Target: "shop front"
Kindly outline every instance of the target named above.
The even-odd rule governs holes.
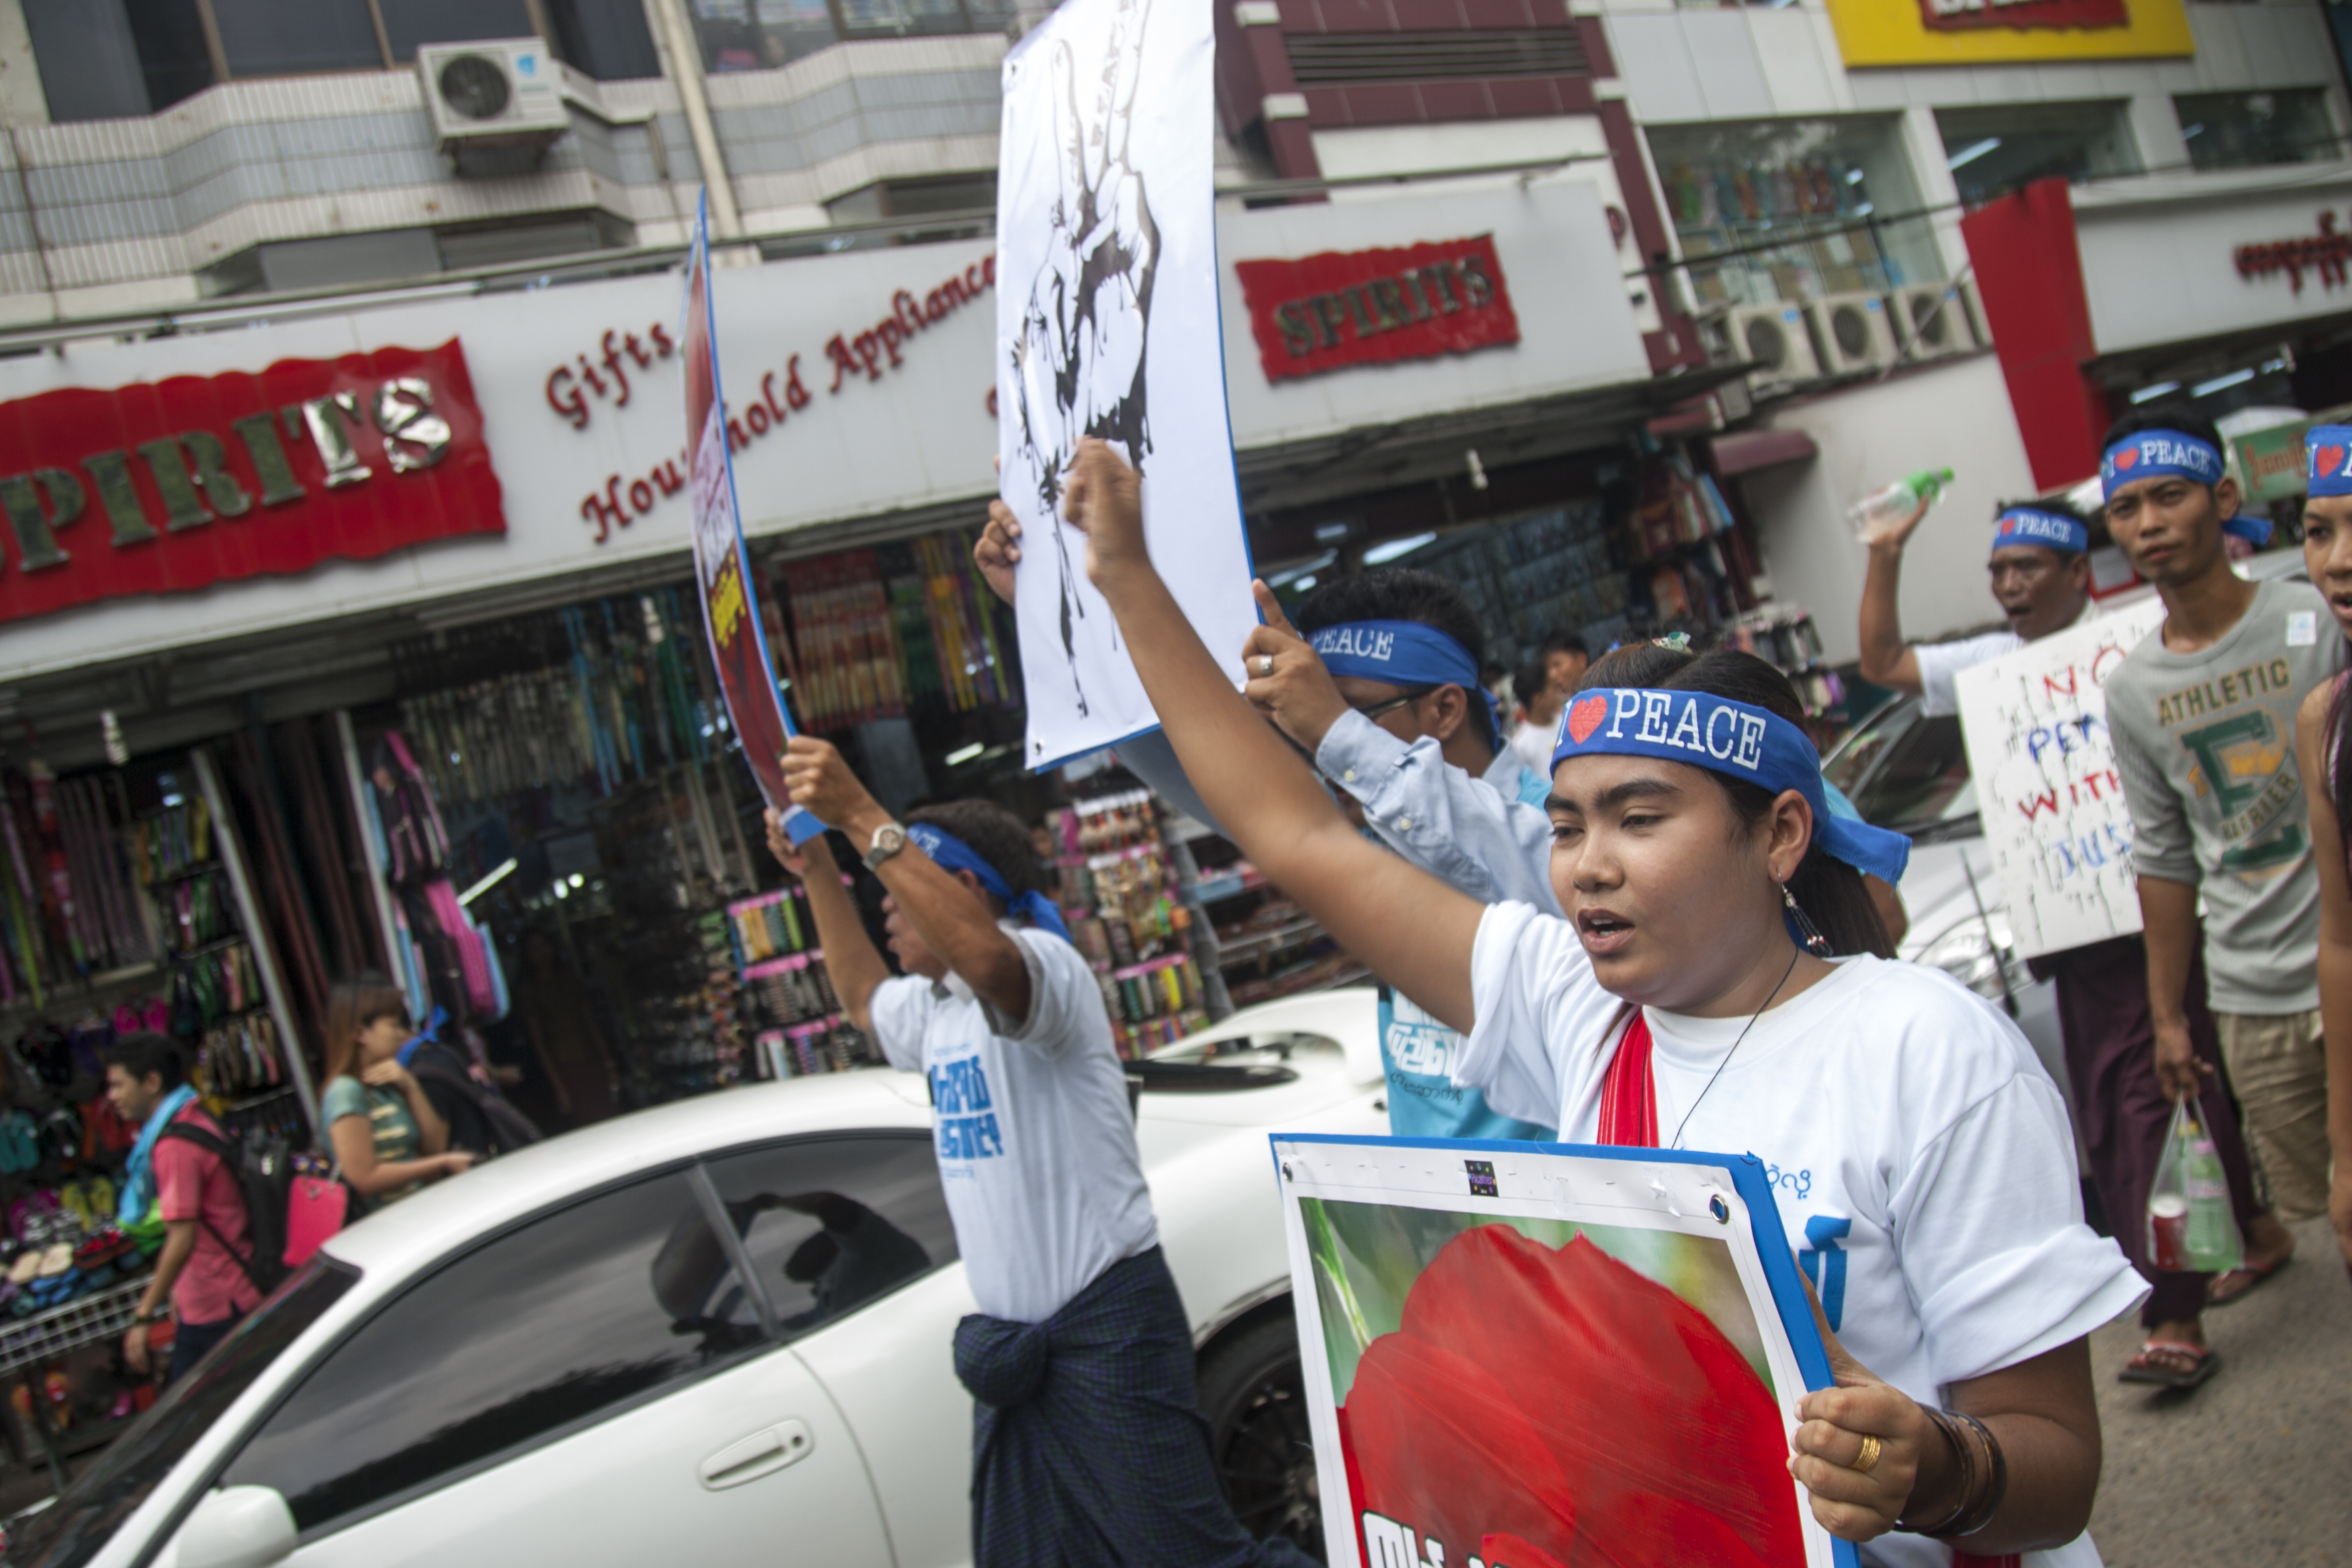
[[[210,1101],[238,1131],[314,1142],[331,984],[381,969],[548,1131],[731,1083],[857,1066],[873,1049],[843,1020],[805,910],[764,851],[758,800],[719,701],[688,580],[676,277],[666,273],[471,295],[303,307],[280,319],[131,342],[78,342],[0,365],[0,1044],[28,1159],[0,1166],[0,1197],[99,1209],[126,1140],[99,1109],[97,1053],[116,1032],[158,1026],[184,1039]],[[1170,816],[1107,756],[1040,778],[1020,770],[1021,682],[1013,623],[970,563],[998,440],[991,364],[1000,288],[990,245],[962,240],[721,269],[716,288],[730,443],[769,637],[799,722],[841,744],[887,805],[985,792],[1033,821],[1129,1052],[1171,1040],[1226,1006],[1360,978],[1363,973],[1214,835]],[[1508,652],[1555,627],[1630,625],[1625,542],[1730,581],[1731,515],[1681,444],[1641,432],[1705,385],[1654,381],[1591,187],[1541,180],[1507,188],[1223,215],[1221,237],[1233,425],[1255,541],[1366,553],[1423,531],[1487,553],[1534,528],[1543,581],[1483,586]],[[74,1395],[52,1410],[94,1432],[113,1412]]]

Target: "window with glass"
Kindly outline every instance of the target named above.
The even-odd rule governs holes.
[[[599,80],[654,77],[661,71],[640,0],[26,0],[26,21],[53,122],[144,116],[223,81],[278,76],[397,68],[408,65],[422,44],[531,37],[534,8],[545,20],[556,56]]]
[[[1938,110],[1936,117],[1947,161],[1964,202],[1979,204],[2042,178],[2058,177],[2071,182],[2138,174],[2142,167],[2129,127],[2126,103],[2119,101],[2021,104]]]
[[[958,1253],[930,1137],[919,1133],[803,1140],[710,1161],[709,1174],[748,1253],[751,1272],[772,1303],[780,1332],[791,1336],[814,1331],[957,1258]]]
[[[2182,95],[2174,98],[2175,110],[2195,168],[2201,171],[2323,161],[2341,156],[2345,139],[2338,136],[2329,118],[2324,89],[2314,88],[2260,92]]]
[[[1004,32],[1014,19],[1013,0],[690,0],[689,6],[709,72],[724,72],[775,68],[838,42],[922,36]]]
[[[304,1531],[344,1519],[569,1429],[767,1344],[756,1308],[710,1225],[689,1173],[676,1172],[577,1204],[494,1239],[427,1277],[358,1328],[309,1374],[231,1462],[220,1483],[268,1485],[281,1492]]]
[[[1944,269],[1894,115],[1653,126],[1646,131],[1699,308],[1808,300],[1856,290],[1883,293],[1901,285],[1941,279]]]

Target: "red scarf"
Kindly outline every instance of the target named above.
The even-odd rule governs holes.
[[[1597,1140],[1604,1146],[1657,1148],[1660,1142],[1653,1060],[1653,1038],[1644,1015],[1635,1008],[1603,1080]],[[1983,1558],[1954,1551],[1953,1568],[2022,1568],[2019,1553]]]

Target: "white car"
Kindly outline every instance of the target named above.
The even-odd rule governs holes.
[[[363,1568],[461,1563],[821,1564],[827,1568],[924,1568],[970,1563],[971,1401],[951,1371],[954,1326],[973,1307],[940,1189],[922,1076],[868,1070],[719,1093],[601,1123],[494,1162],[352,1226],[309,1264],[48,1508],[20,1521],[5,1552],[10,1568]],[[1228,1491],[1248,1528],[1320,1550],[1319,1528],[1269,1131],[1384,1133],[1373,993],[1349,989],[1255,1007],[1141,1065],[1139,1139],[1165,1250],[1196,1331],[1202,1396]]]
[[[1849,797],[1867,822],[1907,835],[1915,846],[1899,889],[1910,923],[1898,949],[1899,957],[1942,969],[2011,1014],[2071,1106],[2053,983],[2036,981],[2015,952],[2003,898],[1986,847],[1959,722],[1956,717],[1925,715],[1918,698],[1906,696],[1886,704],[1866,717],[1823,763],[1823,773]]]

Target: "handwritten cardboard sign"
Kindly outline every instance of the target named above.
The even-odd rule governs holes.
[[[2104,688],[2133,647],[2162,622],[2162,604],[2153,596],[1960,673],[1955,682],[1970,771],[1978,791],[1979,815],[2020,957],[2032,957],[2140,931],[2142,925],[2131,855],[2132,825],[2115,765],[2105,719]]]

